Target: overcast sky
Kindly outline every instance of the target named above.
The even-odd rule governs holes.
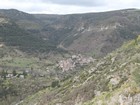
[[[132,8],[136,8],[140,9],[140,0],[0,0],[0,9],[17,9],[25,12],[32,13],[38,13],[55,14],[64,14],[79,13],[94,12],[98,12],[114,10],[119,9]]]

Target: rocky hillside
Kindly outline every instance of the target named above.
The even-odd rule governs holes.
[[[83,68],[83,72],[81,69],[81,72],[77,73],[71,77],[57,83],[55,85],[53,88],[47,88],[37,93],[26,98],[25,100],[21,101],[19,105],[35,105],[33,104],[40,105],[128,105],[133,104],[137,105],[139,104],[140,92],[140,87],[139,89],[140,81],[139,75],[140,71],[139,72],[140,64],[139,54],[140,44],[140,37],[137,38],[137,39],[130,41],[125,44],[120,48],[113,52],[109,54],[105,57],[101,59],[97,60],[97,59],[91,64]]]
[[[140,14],[139,10],[133,9],[126,9],[128,10],[123,10],[107,12],[99,13],[76,14],[68,15],[35,15],[36,18],[40,19],[46,24],[43,28],[42,31],[43,36],[49,38],[49,40],[53,43],[55,43],[58,47],[73,51],[91,55],[94,56],[103,56],[117,48],[121,46],[124,42],[134,38],[139,34],[140,26],[140,19],[139,21]]]
[[[114,11],[98,13],[75,14],[67,15],[57,15],[35,14],[29,14],[16,10],[13,9],[9,10],[0,10],[0,13],[9,18],[17,24],[20,28],[25,30],[31,34],[41,39],[41,40],[51,44],[58,48],[60,48],[77,53],[80,53],[89,55],[97,57],[105,56],[107,53],[111,52],[122,45],[124,42],[132,39],[137,37],[136,36],[140,33],[140,11],[136,9],[130,9]]]

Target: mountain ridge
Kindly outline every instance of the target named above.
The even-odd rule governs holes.
[[[54,15],[28,14],[17,10],[11,9],[13,10],[0,10],[0,13],[11,19],[13,21],[21,28],[33,35],[40,38],[43,41],[45,41],[59,48],[77,53],[80,52],[80,53],[90,55],[90,56],[101,57],[121,46],[124,42],[132,39],[138,37],[136,36],[140,33],[139,29],[140,29],[139,23],[140,23],[139,19],[140,17],[139,10],[137,9],[128,9],[112,11],[107,12],[95,13],[76,14],[62,15]]]

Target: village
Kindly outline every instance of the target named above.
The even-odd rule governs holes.
[[[86,65],[90,63],[92,63],[96,60],[91,57],[87,57],[80,54],[77,55],[73,55],[69,58],[65,59],[59,61],[58,66],[58,67],[62,69],[63,73],[65,71],[72,70],[76,67],[81,66],[79,67]]]

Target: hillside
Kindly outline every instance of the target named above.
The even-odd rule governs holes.
[[[96,57],[101,57],[121,46],[124,42],[132,39],[137,37],[138,34],[140,34],[140,11],[137,9],[129,9],[113,11],[108,12],[94,13],[78,14],[62,15],[58,15],[36,14],[30,14],[22,12],[17,10],[12,9],[10,10],[0,10],[0,13],[9,18],[17,24],[20,28],[25,30],[34,36],[38,37],[43,41],[55,46],[55,47],[74,52],[75,53],[80,53]]]
[[[140,38],[139,36],[137,39],[130,41],[125,44],[120,48],[113,52],[109,54],[105,57],[99,60],[95,60],[95,62],[83,68],[85,70],[63,81],[60,81],[59,86],[60,87],[48,88],[47,88],[35,94],[28,97],[19,104],[20,105],[55,105],[59,104],[60,105],[127,105],[134,104],[138,105],[140,96],[140,91],[139,84],[140,86],[139,71],[140,64],[139,60]]]
[[[41,52],[49,53],[47,52],[54,51],[59,52],[59,51],[63,52],[64,51],[58,48],[58,50],[55,45],[44,40],[38,35],[36,35],[32,32],[31,32],[24,28],[19,25],[23,24],[19,22],[22,20],[25,23],[31,24],[27,22],[28,21],[33,20],[35,24],[35,22],[36,22],[33,16],[16,10],[0,10],[0,17],[1,15],[0,22],[0,40],[1,44],[12,47],[17,48],[25,52],[37,53]],[[29,28],[29,26],[24,24],[25,27]]]
[[[10,17],[10,15],[12,15],[16,16],[16,14],[10,13],[12,12],[8,10],[8,15],[5,15],[4,13],[0,13],[0,105],[7,105],[14,104],[19,101],[23,99],[29,95],[34,94],[40,90],[45,88],[46,87],[50,86],[50,85],[53,80],[53,79],[57,73],[54,69],[52,70],[47,70],[50,69],[54,65],[58,59],[62,59],[67,53],[65,51],[55,47],[54,45],[47,42],[43,40],[38,36],[35,35],[22,27],[18,26],[20,25],[16,23],[18,21],[16,17]],[[25,13],[24,13],[26,18],[30,19],[26,17],[29,16]],[[11,10],[16,12],[20,12],[19,11]],[[48,82],[48,84],[47,85],[44,83]],[[19,18],[19,14],[17,17]],[[51,75],[52,77],[49,76]]]
[[[43,27],[42,32],[43,36],[48,38],[51,42],[56,44],[58,47],[66,49],[70,51],[79,52],[84,54],[91,55],[97,57],[103,56],[119,47],[123,44],[123,42],[130,40],[136,37],[140,32],[139,33],[140,27],[140,23],[139,18],[140,14],[139,10],[133,9],[125,9],[127,10],[122,10],[106,12],[98,13],[77,14],[67,15],[35,15],[35,17],[42,20],[46,25]],[[46,35],[44,34],[47,33]]]

